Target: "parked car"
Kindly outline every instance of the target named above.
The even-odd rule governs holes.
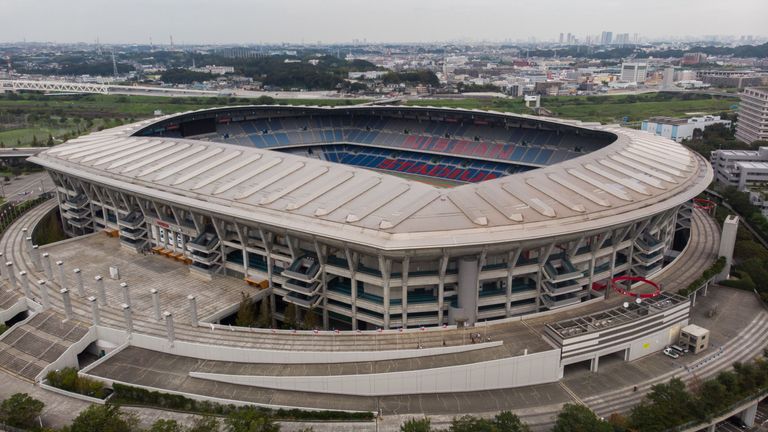
[[[683,355],[688,353],[688,349],[686,348],[684,348],[678,345],[672,345],[667,348],[669,348],[677,352],[678,354]]]
[[[681,356],[676,351],[668,347],[663,350],[663,353],[669,357],[674,358],[672,359],[677,359]]]

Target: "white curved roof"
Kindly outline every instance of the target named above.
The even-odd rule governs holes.
[[[587,231],[635,220],[676,206],[698,195],[712,181],[712,170],[706,160],[676,142],[639,131],[611,126],[598,126],[548,119],[546,121],[614,133],[619,139],[604,148],[554,165],[475,184],[468,184],[446,189],[365,169],[258,148],[186,139],[130,136],[138,130],[159,120],[153,119],[80,137],[29,159],[48,168],[187,207],[201,208],[242,219],[307,232],[315,235],[387,249],[446,247],[522,240]],[[517,119],[520,115],[504,114]]]

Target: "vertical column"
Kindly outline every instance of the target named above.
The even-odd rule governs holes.
[[[78,295],[81,297],[85,297],[85,292],[82,274],[80,268],[76,268],[72,270],[75,275],[76,282],[76,286],[78,291]]]
[[[63,261],[59,260],[60,261],[56,261],[57,269],[58,267],[59,279],[59,284],[62,288],[66,288],[66,283],[63,264]]]
[[[161,320],[161,314],[160,301],[159,294],[157,290],[153,288],[150,292],[152,296],[153,307],[154,315],[156,320]]]
[[[50,299],[45,280],[39,280],[38,282],[38,286],[40,291],[41,299],[43,310],[46,310],[50,308]]]
[[[123,282],[119,284],[121,288],[123,293],[124,301],[125,304],[131,305],[130,293],[129,288],[127,283]]]
[[[96,283],[97,293],[99,304],[101,306],[107,306],[107,300],[103,277],[100,275],[96,275],[94,279]]]
[[[126,329],[126,330],[129,334],[133,332],[132,312],[131,309],[130,305],[124,303],[121,305],[123,312],[124,318]]]
[[[479,270],[478,259],[473,256],[459,258],[458,266],[458,306],[463,312],[467,324],[472,325],[476,322],[477,314],[477,295]]]
[[[31,300],[33,296],[29,285],[29,281],[26,275],[27,275],[26,271],[20,271],[19,273],[19,277],[21,281],[21,284],[23,292],[25,297]]]
[[[42,267],[41,258],[40,254],[39,247],[38,245],[33,245],[32,248],[32,259],[35,269],[39,271]]]
[[[46,252],[42,254],[42,260],[45,273],[48,280],[53,280],[53,274],[50,259],[50,255]]]
[[[1,253],[0,251],[0,259],[2,259],[3,255],[2,251]],[[2,271],[0,271],[0,276],[2,276]]]
[[[28,236],[25,238],[27,253],[30,259],[33,259],[33,252],[32,248],[34,244],[33,245],[33,240],[31,236]]]
[[[191,324],[193,327],[197,327],[198,325],[197,307],[196,302],[196,298],[195,296],[190,294],[188,296],[190,312],[190,318]]]
[[[9,261],[10,262],[6,262],[7,271],[7,275],[9,283],[12,289],[16,289],[17,288],[17,284],[16,275],[13,269],[13,263]]]
[[[402,262],[402,268],[401,279],[402,283],[401,292],[402,299],[401,300],[402,313],[401,317],[402,327],[406,328],[408,324],[408,280],[410,256],[405,256]]]
[[[166,323],[167,334],[168,340],[172,343],[174,342],[175,338],[174,329],[173,316],[171,312],[167,311],[166,311],[162,313]]]
[[[88,299],[91,305],[92,318],[93,322],[94,325],[98,326],[101,324],[100,321],[100,314],[98,302],[96,297],[92,296],[88,297]]]
[[[73,315],[71,301],[68,288],[61,288],[60,291],[62,298],[65,314],[67,319],[72,319]]]

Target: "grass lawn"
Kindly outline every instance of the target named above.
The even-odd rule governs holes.
[[[117,125],[116,121],[121,120],[125,122],[135,121],[153,116],[156,109],[168,114],[227,105],[246,105],[255,102],[251,99],[209,98],[183,98],[140,96],[99,95],[59,96],[24,95],[20,98],[0,97],[0,112],[33,117],[38,120],[30,120],[31,126],[16,129],[0,130],[0,141],[7,147],[17,146],[19,140],[22,146],[32,146],[33,136],[37,136],[38,141],[41,146],[46,142],[49,134],[55,137],[68,133],[73,136],[78,128],[84,133],[88,132],[82,119],[92,119],[91,131],[103,127],[112,127]],[[274,102],[291,105],[320,105],[327,106],[360,104],[369,100],[329,99],[283,99]],[[63,117],[68,120],[60,124],[49,119]]]

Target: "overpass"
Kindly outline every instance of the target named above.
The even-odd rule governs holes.
[[[211,97],[226,96],[230,96],[232,92],[227,92],[187,89],[145,86],[130,86],[110,84],[86,83],[77,83],[65,81],[11,80],[0,80],[0,90],[7,91],[18,91],[22,90],[64,93],[82,93],[107,94],[146,95],[179,96],[206,96]]]
[[[49,147],[16,147],[12,148],[0,148],[0,159],[10,159],[23,158],[25,159],[29,157],[37,154],[47,149]]]

